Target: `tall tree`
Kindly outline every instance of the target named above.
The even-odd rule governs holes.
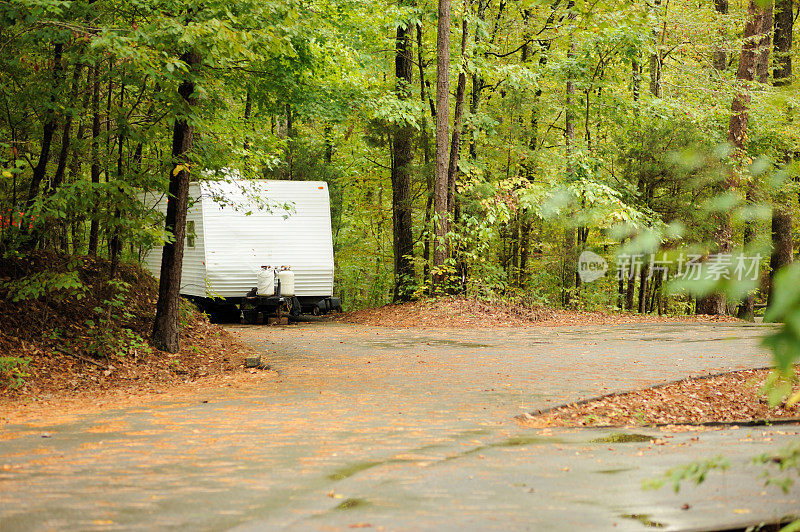
[[[792,75],[792,61],[791,52],[792,50],[794,13],[793,8],[794,0],[775,0],[774,25],[774,59],[775,67],[773,75],[775,86],[782,86],[790,84]]]
[[[662,85],[663,47],[666,34],[666,13],[663,14],[664,22],[664,28],[653,28],[654,49],[650,57],[650,91],[654,96],[658,98],[662,96]],[[660,0],[655,0],[654,4],[654,8],[659,16],[661,15],[662,4]]]
[[[720,72],[725,70],[727,67],[727,52],[725,48],[725,32],[723,28],[721,32],[721,42],[716,44],[713,54],[713,65],[715,70]],[[728,0],[714,0],[715,11],[719,14],[724,21],[729,12],[729,4]]]
[[[572,180],[574,176],[574,169],[573,152],[575,140],[575,120],[573,107],[575,94],[574,65],[571,64],[575,57],[575,45],[573,21],[575,17],[574,10],[574,2],[570,0],[567,5],[568,17],[570,24],[570,28],[568,36],[568,43],[567,58],[569,63],[566,84],[566,93],[564,114],[565,118],[565,126],[564,133],[566,164],[566,175],[568,180]],[[572,299],[572,290],[576,287],[577,273],[576,228],[569,219],[569,226],[564,229],[563,245],[564,263],[562,274],[562,305],[566,307],[570,306]]]
[[[433,268],[435,269],[433,283],[435,290],[442,290],[446,277],[442,271],[447,255],[448,205],[448,151],[450,142],[449,133],[449,89],[451,0],[438,0],[437,45],[437,105],[436,126],[434,196],[434,211],[437,218],[435,225],[435,243],[433,253]]]
[[[408,300],[413,292],[414,270],[413,257],[411,175],[413,156],[412,146],[414,134],[413,126],[405,120],[393,127],[391,176],[393,195],[393,245],[395,278],[394,301]],[[412,26],[406,22],[402,22],[397,26],[395,44],[395,72],[397,97],[402,100],[410,100],[411,94],[413,61],[411,39]]]
[[[462,125],[466,85],[466,71],[467,67],[466,48],[468,36],[468,24],[469,2],[465,0],[462,22],[462,34],[460,50],[460,63],[457,81],[452,137],[448,165],[448,213],[454,217],[457,209],[455,203],[456,176],[461,143]]]
[[[793,36],[793,6],[794,0],[776,0],[774,16],[774,60],[773,83],[775,87],[784,87],[791,84],[792,70],[792,59],[791,55]],[[773,205],[771,225],[772,249],[770,261],[770,283],[768,304],[772,302],[773,292],[772,287],[775,273],[793,261],[793,223],[792,208],[779,198]],[[788,152],[784,159],[789,162],[792,156]]]
[[[92,98],[91,102],[92,116],[91,162],[91,182],[94,189],[99,184],[101,172],[99,146],[101,130],[101,122],[99,102],[100,100],[100,85],[101,81],[100,70],[100,63],[98,60],[92,70]],[[89,255],[96,255],[98,250],[99,234],[99,205],[93,204],[91,209],[90,233],[89,238],[88,249]],[[96,195],[96,189],[92,191]]]
[[[180,324],[179,319],[180,291],[190,176],[190,156],[194,142],[194,125],[189,116],[192,110],[197,104],[194,79],[202,58],[196,50],[182,53],[181,59],[187,67],[188,71],[177,91],[186,106],[174,121],[172,149],[173,168],[170,173],[169,186],[169,196],[165,221],[165,230],[173,236],[172,240],[165,243],[163,248],[159,282],[159,294],[152,338],[153,343],[157,348],[170,352],[178,352],[180,345]]]
[[[728,140],[734,148],[734,159],[739,160],[743,159],[748,124],[751,96],[749,84],[756,79],[758,63],[760,38],[767,14],[765,9],[759,7],[755,0],[749,0],[748,15],[743,37],[743,42],[736,76],[739,86],[731,105],[731,114],[728,131]],[[714,236],[717,254],[731,254],[733,243],[731,218],[729,212],[719,212],[714,216],[717,226]],[[723,293],[713,293],[698,301],[698,314],[720,315],[727,314],[727,302]],[[722,185],[720,192],[735,190],[740,185],[740,177],[736,169],[732,167]]]
[[[51,79],[52,87],[48,105],[44,115],[42,138],[38,162],[34,168],[28,194],[27,207],[32,206],[38,195],[41,182],[44,178],[50,158],[50,151],[59,116],[57,109],[57,91],[60,86],[63,75],[63,43],[58,42],[54,45],[52,75]]]
[[[761,28],[757,41],[758,48],[756,58],[755,77],[761,83],[767,83],[769,79],[769,69],[773,27],[773,11],[772,0],[768,0],[767,5],[761,4],[760,19]],[[741,319],[754,322],[755,300],[755,292],[751,291],[745,297],[738,309],[737,316]],[[746,202],[751,205],[757,203],[759,192],[756,180],[752,177],[746,185]],[[744,229],[743,240],[745,248],[754,241],[756,234],[756,222],[747,219]]]

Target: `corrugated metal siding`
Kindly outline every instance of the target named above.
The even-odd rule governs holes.
[[[206,274],[213,292],[224,297],[240,297],[257,285],[257,275],[262,265],[279,266],[290,266],[295,275],[296,296],[331,296],[333,291],[333,255],[328,186],[325,182],[260,180],[256,181],[227,183],[215,182],[203,184],[203,215],[205,220]],[[271,212],[258,207],[261,201],[270,205],[291,203],[290,209],[272,207]],[[224,206],[214,200],[221,195],[230,203]]]
[[[206,297],[205,268],[204,222],[202,209],[203,203],[201,199],[201,186],[194,182],[189,188],[190,207],[187,213],[187,222],[194,221],[195,225],[195,245],[192,249],[184,242],[184,253],[181,283],[181,294],[202,297]],[[160,274],[161,261],[163,247],[158,247],[151,250],[144,258],[144,265],[157,279]],[[162,213],[166,213],[167,201],[167,195],[145,193],[139,197],[147,206],[153,206]]]

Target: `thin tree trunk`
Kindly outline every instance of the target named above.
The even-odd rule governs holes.
[[[793,259],[793,244],[792,219],[791,210],[781,206],[775,206],[773,210],[771,228],[773,247],[772,253],[770,259],[770,282],[768,304],[772,305],[773,299],[773,283],[775,274],[782,268],[792,263]]]
[[[243,146],[244,150],[247,151],[250,149],[250,138],[249,134],[250,124],[249,122],[251,117],[252,109],[252,100],[251,91],[248,89],[246,93],[244,115],[243,120],[244,118],[245,136]]]
[[[628,279],[626,291],[625,296],[625,310],[633,310],[634,304],[635,289],[637,280],[635,275],[635,271],[631,270],[628,274]]]
[[[773,83],[777,88],[791,84],[792,66],[791,53],[793,37],[793,0],[776,0],[774,18],[774,62]],[[782,268],[791,263],[793,259],[793,223],[792,210],[778,204],[773,207],[771,227],[772,244],[773,248],[770,259],[769,287],[768,304],[773,304],[773,283],[775,274]],[[787,159],[792,159],[790,154]]]
[[[165,230],[173,235],[173,241],[165,243],[163,248],[159,284],[159,294],[152,338],[153,344],[159,349],[173,353],[179,351],[180,325],[179,319],[180,291],[190,176],[188,168],[189,155],[193,148],[194,125],[188,119],[191,109],[197,105],[197,100],[194,94],[195,86],[193,79],[189,78],[182,81],[177,91],[185,103],[187,109],[175,118],[172,147],[173,169],[170,173],[169,198],[165,222]],[[188,66],[190,76],[196,71],[201,61],[200,55],[196,52],[183,53],[181,58]]]
[[[120,229],[121,209],[118,201],[115,202],[114,221],[110,242],[110,275],[112,279],[116,277],[122,245],[120,233]],[[123,161],[123,148],[126,135],[121,115],[117,122],[117,142],[118,146],[117,163],[117,179],[120,184],[124,178]],[[120,95],[119,108],[124,109],[125,84],[120,82]]]
[[[663,36],[658,29],[654,29],[653,33],[656,47],[656,51],[651,54],[650,59],[650,93],[659,99],[662,95],[662,63],[663,59],[661,53],[661,43]],[[661,0],[655,0],[654,5],[655,9],[659,11],[658,15],[660,15],[661,4]]]
[[[768,4],[762,7],[761,14],[761,35],[758,41],[758,51],[756,73],[757,78],[760,83],[768,83],[769,79],[770,71],[769,67],[770,63],[770,53],[772,45],[773,17],[774,19],[772,0],[770,0]]]
[[[562,273],[562,306],[568,309],[572,304],[572,292],[575,286],[575,278],[576,264],[575,249],[576,229],[573,227],[564,228],[563,239],[563,251],[564,261]]]
[[[344,187],[336,175],[332,162],[334,154],[334,136],[332,124],[327,124],[324,129],[325,154],[324,156],[325,166],[329,173],[329,184],[331,219],[334,247],[334,260],[337,261],[337,254],[340,245],[339,234],[342,227],[343,202],[344,198]]]
[[[449,80],[451,0],[438,0],[437,48],[437,91],[436,164],[434,184],[434,208],[437,219],[435,223],[435,244],[433,252],[433,268],[441,268],[446,260],[448,217],[447,189],[448,181],[449,109]],[[446,278],[441,271],[435,271],[433,283],[435,289],[442,289]]]
[[[78,129],[76,133],[75,140],[72,147],[72,152],[69,167],[69,181],[74,182],[78,179],[83,161],[81,154],[82,142],[86,133],[87,125],[87,114],[89,107],[91,98],[94,75],[94,68],[90,66],[87,70],[86,89],[84,92]],[[82,239],[79,235],[84,233],[78,229],[79,224],[86,217],[82,215],[78,216],[71,215],[69,221],[71,226],[72,238],[72,254],[79,255],[82,250]]]
[[[57,167],[53,178],[47,191],[51,194],[58,188],[63,180],[69,155],[72,122],[73,124],[74,113],[70,113],[65,116],[62,133],[62,137],[60,150]],[[75,63],[72,84],[72,89],[70,95],[70,104],[73,105],[78,99],[82,69],[82,63]]]
[[[52,141],[57,125],[57,114],[54,108],[56,100],[55,92],[60,84],[63,67],[62,60],[63,44],[58,43],[54,45],[52,78],[54,86],[52,89],[53,93],[50,99],[51,108],[49,108],[45,114],[45,120],[43,126],[42,140],[38,162],[33,170],[33,174],[28,193],[26,205],[26,211],[30,208],[38,195],[41,183],[45,175],[47,166],[50,158],[50,152]]]
[[[467,6],[465,1],[464,16],[462,22],[461,61],[461,66],[458,77],[457,85],[452,137],[450,151],[448,169],[448,211],[452,217],[456,211],[455,199],[456,177],[461,141],[463,112],[466,84],[466,43],[468,36],[467,31],[468,27],[467,22]]]
[[[618,282],[618,299],[617,299],[619,310],[623,310],[625,307],[625,289],[624,274],[625,272],[620,269],[619,273]],[[620,241],[620,247],[624,246],[625,238]]]
[[[722,41],[713,52],[713,66],[716,71],[721,72],[727,68],[727,53],[724,48],[725,42],[725,33],[723,29],[722,35],[720,37]],[[728,0],[715,0],[714,3],[716,12],[723,16],[727,15],[729,11],[729,4]]]
[[[576,241],[576,228],[569,227],[564,230],[563,240],[564,244],[564,267],[562,273],[562,303],[565,308],[571,306],[572,290],[575,286],[577,269],[575,239]],[[566,168],[567,181],[571,181],[574,177],[574,170],[572,156],[575,135],[574,114],[572,109],[575,92],[575,85],[572,72],[569,71],[566,84],[565,117],[565,134]],[[570,62],[575,56],[574,32],[570,28],[567,56]],[[574,17],[572,10],[574,6],[574,2],[570,0],[567,6],[569,20],[573,21]]]
[[[412,145],[414,130],[407,122],[394,127],[392,147],[392,169],[391,176],[393,195],[392,201],[393,213],[393,241],[395,284],[393,298],[395,302],[409,300],[413,292],[414,277],[413,252],[411,180],[411,165],[413,161]],[[395,57],[396,92],[401,100],[408,100],[411,96],[412,72],[413,66],[411,38],[411,26],[398,26],[396,32]]]
[[[93,70],[94,72],[92,91],[92,132],[91,155],[91,182],[93,187],[92,196],[96,198],[97,190],[96,186],[100,181],[100,175],[101,171],[99,155],[100,119],[99,101],[100,95],[100,84],[101,80],[100,71],[100,62],[97,62]],[[97,255],[99,235],[99,210],[95,202],[91,212],[90,231],[88,247],[88,253],[93,256]]]
[[[420,101],[422,105],[420,140],[422,146],[424,166],[424,173],[426,180],[427,193],[423,231],[424,240],[423,247],[423,283],[427,285],[430,275],[431,243],[435,238],[431,226],[434,192],[434,181],[430,166],[431,158],[427,114],[423,107],[428,103],[431,118],[436,119],[435,104],[426,90],[428,83],[425,77],[425,65],[423,53],[422,24],[416,24],[417,52],[417,61],[420,79]]]
[[[754,308],[755,310],[754,292],[750,292],[746,296],[738,308],[737,315],[738,318],[750,322],[754,321]],[[745,224],[743,238],[745,249],[748,249],[748,245],[754,240],[755,234],[755,226],[754,222],[748,220]],[[754,186],[750,184],[746,193],[748,204],[754,204]]]
[[[793,4],[794,0],[775,0],[774,28],[774,62],[775,66],[773,77],[775,86],[783,86],[791,83],[792,69],[792,61],[791,54],[793,35]]]

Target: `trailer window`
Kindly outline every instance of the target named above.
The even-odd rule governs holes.
[[[191,248],[195,247],[195,221],[188,221],[186,229],[187,241],[187,246]]]

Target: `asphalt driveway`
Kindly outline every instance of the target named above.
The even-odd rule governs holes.
[[[116,409],[58,425],[39,420],[0,429],[0,530],[88,529],[346,529],[363,526],[378,529],[650,529],[720,529],[780,518],[800,509],[800,492],[765,488],[761,468],[750,465],[750,457],[796,440],[800,429],[793,425],[700,432],[666,433],[656,429],[629,431],[622,440],[611,430],[535,430],[518,428],[512,416],[581,398],[638,388],[683,377],[769,365],[769,357],[758,344],[767,327],[720,324],[665,324],[517,329],[403,330],[325,323],[284,327],[232,326],[231,331],[260,349],[277,374],[250,391],[221,389],[177,402],[157,402],[134,408]],[[723,453],[733,464],[727,472],[712,473],[701,487],[686,486],[679,492],[642,490],[642,481],[660,476],[667,468]]]

